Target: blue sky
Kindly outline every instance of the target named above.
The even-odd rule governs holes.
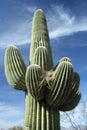
[[[6,128],[15,124],[22,124],[24,116],[24,100],[25,96],[23,92],[12,89],[8,84],[5,77],[4,72],[4,53],[6,48],[10,45],[16,45],[19,49],[23,57],[26,64],[26,66],[28,66],[29,56],[29,52],[31,37],[31,33],[32,19],[34,11],[39,8],[43,9],[45,13],[47,21],[50,38],[50,41],[52,49],[54,64],[55,65],[58,61],[58,60],[64,56],[68,56],[71,59],[74,66],[74,70],[78,72],[80,75],[81,80],[80,85],[80,89],[82,93],[82,97],[81,101],[85,101],[87,104],[87,57],[86,59],[87,53],[87,4],[87,0],[56,0],[50,0],[46,1],[40,0],[41,1],[35,0],[30,1],[28,0],[0,0],[0,58],[0,110],[0,127],[2,127]]]

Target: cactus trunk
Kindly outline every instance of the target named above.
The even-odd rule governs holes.
[[[24,126],[24,130],[60,130],[60,115],[58,110],[59,109],[50,107],[46,104],[45,100],[41,101],[38,101],[33,98],[32,97],[29,93],[26,93],[25,98],[25,119]]]

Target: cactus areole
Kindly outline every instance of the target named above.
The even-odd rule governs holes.
[[[60,130],[60,116],[59,111],[67,111],[71,110],[76,107],[80,100],[81,96],[81,94],[79,90],[78,91],[79,86],[80,78],[78,73],[74,71],[73,66],[70,59],[67,57],[63,57],[54,68],[53,63],[53,62],[50,44],[49,37],[46,20],[44,13],[41,9],[39,9],[35,11],[32,24],[32,35],[31,39],[30,56],[30,63],[28,67],[26,67],[21,55],[17,47],[13,46],[8,47],[5,52],[5,73],[8,83],[15,89],[19,90],[23,90],[25,93],[25,109],[24,126],[24,130]]]

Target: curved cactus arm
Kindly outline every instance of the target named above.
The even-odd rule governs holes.
[[[38,64],[43,70],[48,71],[51,69],[50,59],[47,49],[44,47],[41,46],[39,47],[35,50],[34,57],[34,61],[33,59],[34,63],[34,64]]]
[[[64,99],[65,99],[67,94],[68,94],[71,89],[70,85],[71,85],[73,74],[73,67],[69,60],[61,60],[59,64],[54,72],[53,77],[53,81],[52,86],[50,91],[49,89],[46,96],[46,100],[49,105],[53,107],[57,107],[61,105],[62,103],[63,105]]]
[[[72,110],[75,106],[76,108],[77,103],[78,104],[81,97],[81,94],[78,89],[79,88],[80,78],[78,73],[76,72],[74,72],[74,75],[72,83],[72,88],[64,103],[63,105],[58,108],[63,111],[63,110],[65,111]],[[76,101],[76,102],[75,103],[75,101]],[[72,105],[71,106],[71,104],[72,104]],[[70,107],[69,108],[69,106],[70,106]]]
[[[44,13],[41,9],[38,9],[34,14],[32,25],[32,36],[31,41],[32,45],[31,43],[30,54],[30,62],[32,65],[33,59],[33,58],[35,51],[37,48],[37,47],[42,46],[46,48],[50,58],[50,62],[51,68],[53,67],[53,63],[52,58],[51,49],[49,40],[49,36],[47,26],[46,19]]]
[[[36,100],[40,100],[44,98],[45,94],[45,91],[46,87],[44,87],[43,76],[42,70],[39,65],[35,64],[30,65],[27,69],[25,78],[26,86],[29,93],[30,91],[30,93]]]
[[[72,100],[73,96],[75,95],[78,90],[80,82],[80,78],[78,73],[76,71],[75,73],[74,71],[73,76],[74,74],[71,86],[71,90],[69,94],[69,96],[68,94],[64,101],[64,104],[68,104],[69,100]]]
[[[4,64],[5,66],[5,73],[8,83],[15,89],[26,91],[25,79],[26,67],[19,51],[17,48],[18,47],[12,46],[11,46],[7,48],[5,52]]]
[[[69,100],[68,104],[60,106],[59,109],[59,110],[64,111],[69,111],[75,108],[79,102],[81,98],[81,94],[79,90],[74,94],[74,96]]]

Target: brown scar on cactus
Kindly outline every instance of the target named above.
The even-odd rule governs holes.
[[[58,64],[54,67],[53,64],[52,52],[51,51],[49,35],[47,25],[46,18],[44,13],[43,10],[39,9],[35,11],[32,23],[32,33],[31,40],[30,53],[30,57],[29,61],[30,63],[28,67],[26,67],[21,55],[17,47],[13,46],[8,47],[5,52],[4,62],[5,72],[6,77],[8,82],[14,89],[19,90],[23,90],[25,93],[25,109],[24,126],[24,130],[60,130],[60,112],[58,111],[69,111],[73,109],[77,106],[79,102],[81,97],[81,93],[79,90],[80,77],[78,73],[74,71],[74,68],[71,61],[68,57],[63,57],[63,58],[59,60]]]

